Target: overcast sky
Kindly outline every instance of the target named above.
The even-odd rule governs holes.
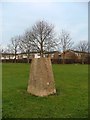
[[[6,1],[2,2],[0,4],[0,26],[4,29],[0,30],[3,31],[2,37],[2,41],[0,41],[0,43],[4,46],[6,46],[9,42],[11,38],[12,37],[16,35],[23,34],[24,31],[28,28],[32,26],[36,21],[41,20],[45,20],[55,25],[55,29],[58,35],[62,28],[70,32],[72,39],[75,43],[77,43],[81,40],[88,40],[88,4],[87,0],[85,1],[87,2],[45,2],[45,0],[41,4],[40,0],[39,2],[4,2]],[[6,0],[9,1],[11,0]],[[21,0],[23,1],[25,0]],[[59,0],[55,0],[57,1]],[[1,37],[1,33],[0,35]]]

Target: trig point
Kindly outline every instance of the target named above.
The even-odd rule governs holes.
[[[32,60],[30,72],[30,78],[28,83],[28,87],[27,89],[28,93],[30,93],[37,96],[43,96],[41,97],[46,96],[47,96],[51,94],[55,94],[56,92],[54,78],[52,68],[51,62],[50,58],[46,58],[42,57],[40,58],[33,58]]]

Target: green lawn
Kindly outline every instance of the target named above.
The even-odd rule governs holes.
[[[53,69],[55,80],[56,85],[57,93],[56,95],[52,95],[47,97],[39,97],[33,96],[27,93],[26,88],[27,90],[27,82],[28,84],[30,65],[28,64],[11,64],[7,63],[6,65],[5,62],[2,66],[3,75],[2,80],[3,94],[2,92],[3,102],[3,118],[87,118],[88,116],[88,65],[53,65]]]
[[[0,62],[0,120],[2,117],[2,64]]]

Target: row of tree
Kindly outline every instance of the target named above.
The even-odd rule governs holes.
[[[83,52],[88,52],[89,48],[88,42],[86,41],[80,41],[76,47],[74,47],[74,43],[71,38],[70,33],[64,30],[63,29],[58,37],[56,37],[56,36],[54,28],[54,25],[47,23],[49,22],[43,21],[37,21],[39,22],[35,22],[37,23],[31,27],[33,28],[27,29],[24,33],[24,34],[13,37],[12,37],[10,42],[7,46],[7,48],[2,52],[9,53],[14,53],[15,57],[15,62],[16,60],[16,56],[17,52],[26,53],[27,53],[28,56],[27,56],[29,59],[30,52],[36,52],[40,53],[40,55],[42,58],[45,52],[49,52],[51,51],[58,50],[56,51],[60,50],[64,53],[64,52],[69,49],[73,49]],[[63,53],[63,58],[64,60],[64,55]]]

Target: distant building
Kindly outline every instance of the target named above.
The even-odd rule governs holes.
[[[64,58],[66,62],[64,63],[90,63],[89,57],[90,59],[90,53],[77,51],[71,50],[66,50],[68,51],[64,51],[64,53],[58,52],[60,51],[56,51],[46,52],[44,53],[44,57],[50,57],[52,61],[52,63],[62,63],[63,59],[63,54],[65,55]],[[31,62],[32,58],[40,58],[40,53],[34,52],[30,52],[29,54],[27,53],[20,53],[16,54],[16,60],[20,62],[27,62],[27,61]],[[15,56],[13,53],[3,53],[1,54],[0,55],[0,62],[2,59],[2,63],[4,61],[5,62],[9,62],[7,61],[11,62],[14,62]]]
[[[64,53],[64,58],[67,59],[77,59],[78,57],[76,53],[75,52],[71,50],[66,50],[68,51],[64,51],[61,55],[61,59],[63,59],[63,55]]]

